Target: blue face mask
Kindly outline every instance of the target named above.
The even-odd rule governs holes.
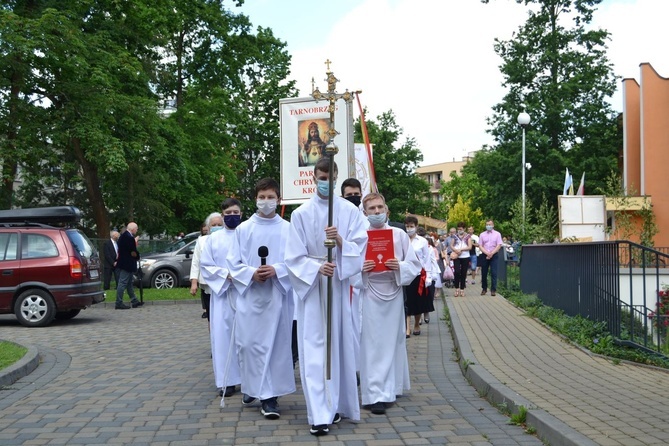
[[[486,225],[486,229],[487,231],[491,231],[493,230],[493,226],[491,225]]]
[[[329,195],[329,180],[317,180],[317,190],[320,195],[324,197],[328,197]]]
[[[376,214],[368,215],[367,217],[371,227],[376,228],[380,228],[384,226],[387,218],[385,213],[379,213],[381,214]]]
[[[229,215],[224,215],[224,220],[225,226],[231,229],[235,229],[241,222],[241,215],[237,214],[231,214]]]
[[[210,226],[209,233],[211,234],[220,230],[224,228],[221,226],[212,226],[211,228]]]

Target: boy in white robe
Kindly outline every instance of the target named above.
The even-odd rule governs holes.
[[[364,260],[362,277],[364,288],[361,295],[362,309],[362,328],[360,342],[360,366],[362,406],[366,406],[375,414],[384,414],[387,406],[393,403],[397,396],[410,389],[409,369],[406,348],[403,286],[410,284],[420,272],[421,264],[414,252],[408,235],[402,230],[388,225],[385,200],[381,194],[369,193],[363,200],[363,207],[370,224],[369,232],[385,228],[392,230],[394,254],[395,258],[385,261],[386,271],[371,271],[375,266],[375,260]]]
[[[314,166],[314,178],[317,183],[317,194],[293,212],[291,216],[289,241],[286,247],[286,261],[297,304],[298,345],[301,380],[306,401],[310,433],[314,435],[326,435],[329,431],[329,424],[340,422],[342,415],[357,421],[360,416],[354,354],[352,347],[354,338],[350,303],[350,287],[349,278],[362,271],[363,255],[367,239],[366,226],[361,212],[341,197],[333,196],[333,224],[328,228],[329,158],[325,156]],[[332,277],[331,380],[326,380],[326,336],[327,277]],[[326,238],[336,240],[332,262],[327,262],[327,249],[324,244]]]
[[[214,375],[216,386],[220,389],[225,389],[225,396],[231,396],[235,390],[235,386],[241,383],[239,364],[233,337],[233,327],[235,316],[234,306],[237,292],[230,286],[229,273],[226,260],[229,248],[234,240],[235,228],[241,223],[241,203],[236,198],[228,198],[222,202],[222,209],[224,229],[211,231],[204,244],[200,257],[200,274],[211,290],[209,315],[210,319],[210,338]]]
[[[278,397],[295,392],[296,388],[292,361],[291,340],[294,303],[287,271],[284,262],[284,250],[290,226],[288,222],[275,213],[280,196],[278,183],[269,177],[256,183],[256,202],[258,211],[238,227],[227,258],[233,285],[239,294],[236,310],[237,318],[235,337],[238,349],[242,383],[242,392],[247,396],[243,402],[247,404],[248,397],[261,400],[261,412],[267,419],[276,419],[280,417]]]

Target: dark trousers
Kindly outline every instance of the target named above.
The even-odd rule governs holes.
[[[453,260],[454,264],[454,277],[455,289],[459,289],[464,290],[466,286],[467,273],[469,265],[469,258],[458,258]]]
[[[139,302],[135,294],[133,285],[134,273],[129,271],[123,270],[121,269],[117,287],[117,291],[116,306],[120,306],[123,305],[123,300],[124,292],[127,291],[132,303],[135,304]]]
[[[113,274],[116,283],[118,284],[119,281],[120,271],[118,268],[110,267],[105,265],[103,273],[104,277],[103,286],[104,284],[103,290],[110,290],[110,286],[112,274]]]
[[[481,267],[482,276],[481,278],[482,290],[487,290],[488,288],[487,275],[488,277],[488,271],[490,268],[491,280],[491,290],[496,292],[497,284],[497,278],[498,262],[499,254],[497,253],[489,259],[484,255],[481,255],[478,260]]]
[[[200,290],[202,307],[206,316],[205,316],[207,320],[210,320],[210,294],[205,292],[202,288]]]

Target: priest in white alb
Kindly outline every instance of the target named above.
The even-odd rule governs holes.
[[[241,384],[241,380],[237,353],[233,338],[233,326],[235,318],[235,313],[234,309],[237,293],[231,286],[226,259],[228,251],[234,240],[235,228],[241,223],[241,203],[236,198],[228,198],[222,202],[222,210],[224,225],[224,229],[211,232],[204,244],[200,257],[200,273],[211,290],[210,305],[210,338],[214,376],[216,385],[227,396],[231,396],[235,390],[235,386]]]
[[[285,261],[296,297],[299,359],[301,380],[306,401],[310,433],[317,436],[329,433],[329,425],[340,421],[342,416],[359,421],[360,415],[353,345],[354,336],[351,312],[349,278],[361,272],[367,236],[364,218],[355,206],[337,195],[333,197],[333,224],[328,228],[329,158],[325,156],[314,166],[314,179],[317,184],[317,194],[292,213]],[[332,277],[331,378],[326,380],[326,334],[327,277]],[[327,248],[323,245],[326,238],[336,241],[332,262],[327,262]],[[338,172],[335,165],[335,179]]]
[[[248,404],[254,399],[259,399],[261,403],[260,411],[265,418],[274,420],[280,417],[278,397],[295,392],[296,388],[292,358],[291,345],[294,305],[290,281],[284,261],[284,251],[290,227],[289,223],[277,214],[276,210],[280,195],[279,185],[274,179],[265,178],[258,181],[255,187],[257,212],[238,227],[227,258],[233,285],[238,293],[236,313],[237,317],[235,336],[238,349],[242,382],[243,403]]]
[[[381,270],[373,271],[378,262],[372,259],[365,260],[362,273],[363,289],[361,294],[362,314],[360,345],[360,359],[361,397],[363,407],[367,407],[375,414],[384,414],[388,406],[395,402],[397,396],[410,389],[409,369],[406,348],[404,304],[403,286],[410,284],[421,272],[421,264],[414,252],[408,235],[403,230],[387,225],[386,205],[384,197],[377,193],[369,193],[363,200],[363,210],[369,221],[370,243],[373,238],[373,231],[387,230],[392,237],[393,258],[383,259]]]

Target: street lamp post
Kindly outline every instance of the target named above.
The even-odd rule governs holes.
[[[522,127],[522,163],[521,167],[522,175],[522,207],[523,227],[525,223],[526,198],[525,189],[525,173],[526,167],[525,144],[525,130],[526,126],[530,123],[531,119],[529,115],[523,110],[518,116],[517,119],[518,124]]]

